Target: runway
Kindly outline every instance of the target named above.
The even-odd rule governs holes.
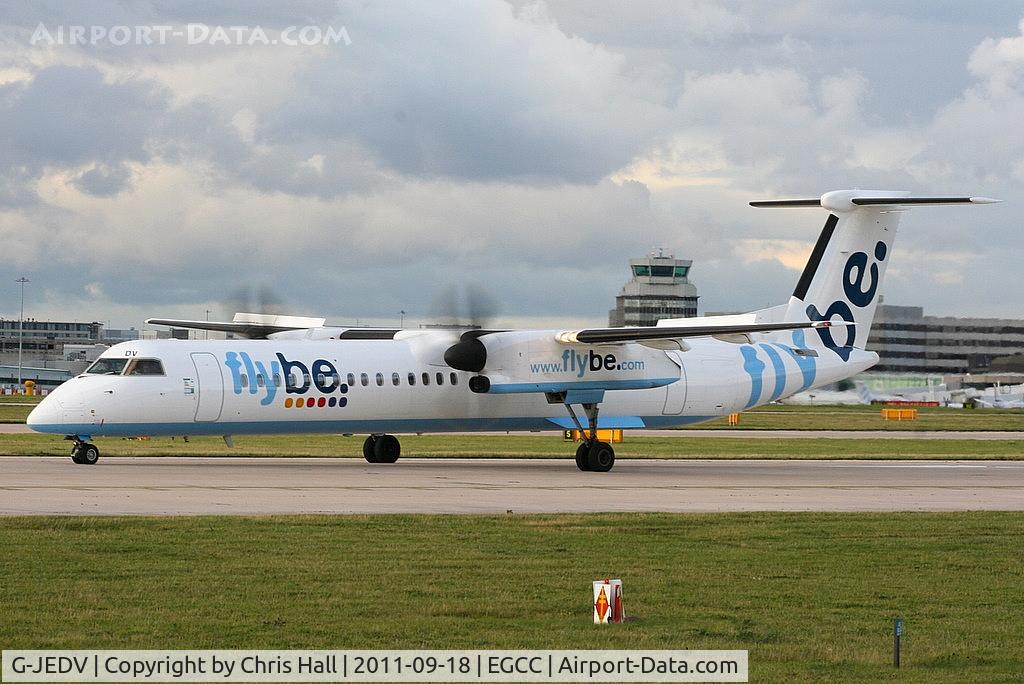
[[[404,459],[393,465],[371,465],[356,459],[287,458],[185,458],[109,457],[94,466],[76,466],[66,457],[1,457],[0,462],[0,515],[82,514],[95,515],[222,515],[396,513],[534,513],[635,511],[696,512],[747,511],[905,511],[1024,510],[1024,461],[822,461],[800,460],[620,460],[609,474],[579,472],[571,460],[527,459]]]
[[[708,437],[770,439],[815,439],[824,438],[847,439],[888,439],[905,440],[924,439],[947,440],[1024,440],[1024,431],[929,430],[794,430],[744,429],[740,428],[722,429],[685,428],[681,429],[649,429],[631,430],[628,434],[640,437],[674,437],[683,438]],[[461,432],[447,434],[475,436],[496,435],[508,435],[542,437],[555,435],[559,433],[549,432]],[[0,434],[36,434],[26,424],[0,424]]]

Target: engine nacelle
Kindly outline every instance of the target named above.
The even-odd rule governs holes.
[[[680,379],[680,367],[663,351],[634,343],[622,343],[602,345],[568,344],[557,341],[557,331],[514,331],[466,337],[445,351],[445,361],[454,368],[480,374],[471,380],[470,387],[475,393],[497,393],[561,392],[584,389],[602,390],[647,389],[667,385]]]

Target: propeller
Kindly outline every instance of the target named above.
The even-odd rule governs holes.
[[[431,317],[443,324],[458,329],[467,329],[460,335],[460,341],[448,348],[444,354],[444,362],[454,369],[476,373],[483,369],[486,364],[487,354],[486,347],[478,338],[484,334],[489,322],[494,316],[497,308],[494,300],[483,288],[473,285],[467,285],[460,289],[454,286],[446,288],[435,300],[431,310]]]
[[[429,310],[429,316],[441,325],[457,328],[479,329],[487,327],[490,320],[494,318],[497,308],[495,301],[483,288],[475,285],[466,285],[462,287],[450,286],[444,289],[435,299]]]
[[[282,314],[284,311],[282,298],[277,295],[266,285],[242,285],[233,291],[225,298],[223,305],[229,318],[237,313],[278,314]]]

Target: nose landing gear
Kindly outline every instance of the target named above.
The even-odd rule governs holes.
[[[93,444],[77,438],[73,438],[75,443],[71,451],[71,458],[73,462],[77,464],[90,465],[96,464],[99,459],[100,453],[99,449]]]

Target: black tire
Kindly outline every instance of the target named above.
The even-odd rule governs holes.
[[[587,458],[588,470],[596,472],[607,472],[611,470],[614,464],[615,458],[614,451],[610,444],[602,442],[594,442],[589,451]]]
[[[99,449],[94,444],[86,443],[81,446],[78,450],[79,456],[79,463],[87,465],[93,465],[98,462],[100,454]]]
[[[392,435],[382,435],[377,440],[374,449],[375,462],[380,463],[394,463],[398,460],[401,451],[399,439]]]
[[[71,452],[71,460],[76,464],[85,464],[81,459],[79,452],[79,446],[74,446]]]
[[[366,438],[363,444],[363,455],[366,461],[370,463],[377,463],[375,452],[375,446],[378,440],[377,436],[371,435]]]
[[[582,442],[577,449],[575,457],[576,464],[579,470],[584,471],[589,471],[588,461],[588,457],[590,449],[590,444],[587,442]]]

